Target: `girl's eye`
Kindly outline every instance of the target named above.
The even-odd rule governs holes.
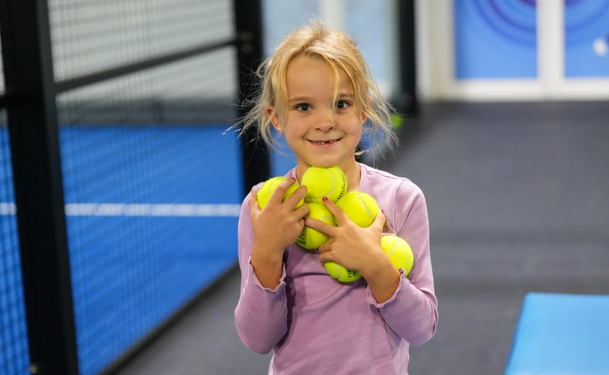
[[[338,101],[337,105],[337,109],[345,109],[349,107],[350,103],[348,101],[340,100],[342,101]]]
[[[304,112],[309,111],[311,109],[310,105],[305,103],[302,103],[295,106],[295,108],[299,111]]]

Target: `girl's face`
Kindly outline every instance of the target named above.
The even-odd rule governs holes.
[[[286,122],[281,122],[277,115],[272,118],[273,125],[278,131],[283,133],[290,148],[294,151],[298,163],[296,175],[300,176],[309,166],[324,167],[339,166],[346,174],[357,166],[354,152],[361,139],[363,125],[367,117],[354,107],[355,100],[353,88],[344,72],[340,71],[340,79],[337,101],[333,99],[332,82],[329,67],[322,61],[311,57],[301,56],[291,61],[288,66],[286,79],[288,95]]]

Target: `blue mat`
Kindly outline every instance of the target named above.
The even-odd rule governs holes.
[[[520,319],[515,334],[513,346],[506,370],[504,375],[584,375],[609,375],[609,295],[578,295],[530,293],[525,298]]]

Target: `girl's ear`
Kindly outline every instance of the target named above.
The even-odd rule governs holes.
[[[278,132],[282,132],[282,127],[278,116],[276,112],[274,112],[274,108],[270,105],[268,105],[266,109],[266,113],[270,120],[273,126]]]
[[[362,125],[366,122],[367,118],[367,115],[362,111],[361,115],[361,119]]]
[[[362,108],[361,115],[361,121],[363,125],[366,122],[367,118],[368,117],[363,109]],[[366,102],[367,107],[370,107],[372,100],[372,99],[369,95],[367,98],[367,104]]]

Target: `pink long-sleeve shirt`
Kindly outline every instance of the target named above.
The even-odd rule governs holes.
[[[384,211],[389,227],[411,245],[415,259],[413,269],[407,277],[403,277],[393,296],[385,303],[377,303],[363,278],[351,283],[341,283],[329,276],[315,251],[308,251],[295,244],[287,248],[284,254],[283,274],[278,287],[271,291],[261,285],[250,263],[251,250],[254,239],[246,196],[242,207],[238,230],[239,242],[239,261],[242,275],[240,299],[235,311],[236,328],[241,339],[249,349],[264,354],[274,350],[268,373],[275,375],[292,374],[395,374],[406,375],[409,358],[409,345],[421,345],[434,335],[438,319],[429,246],[429,225],[425,199],[420,189],[409,180],[360,164],[361,176],[359,190],[372,195]],[[291,170],[286,176],[295,177],[295,171]]]

